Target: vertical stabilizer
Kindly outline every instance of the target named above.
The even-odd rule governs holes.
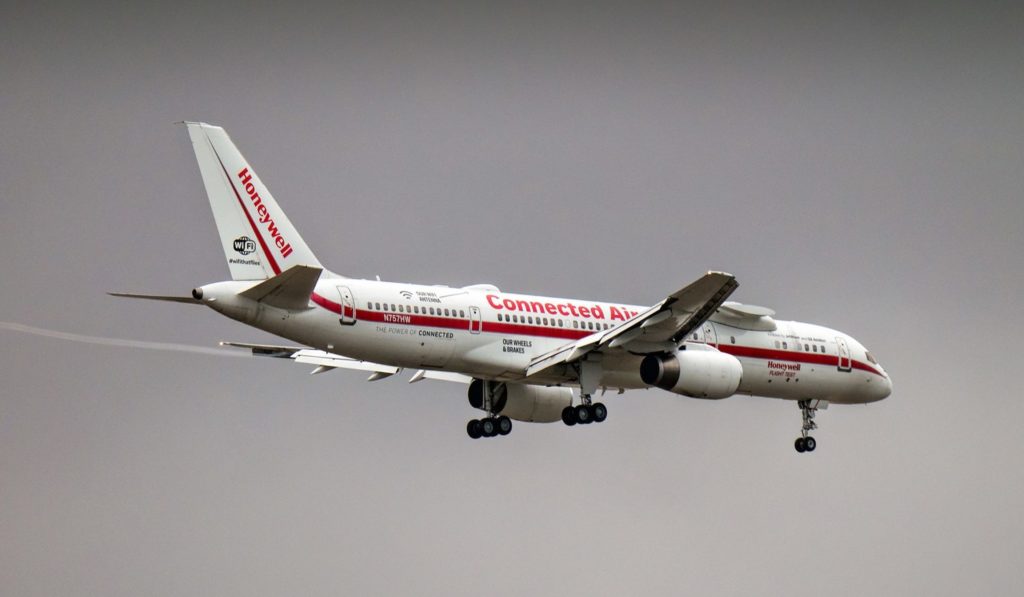
[[[223,128],[203,123],[186,122],[205,188],[209,199],[231,275],[234,280],[258,280],[270,278],[295,265],[323,268],[249,163],[245,160]]]

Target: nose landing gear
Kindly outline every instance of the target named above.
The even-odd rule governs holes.
[[[815,401],[804,400],[797,403],[800,408],[802,413],[802,425],[801,436],[795,440],[794,447],[798,453],[813,452],[816,448],[816,441],[813,437],[809,435],[810,431],[817,429],[817,425],[814,420],[818,408],[827,409],[828,402],[815,400]]]

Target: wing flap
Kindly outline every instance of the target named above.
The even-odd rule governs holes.
[[[338,368],[352,370],[365,371],[373,373],[372,380],[383,378],[398,373],[402,368],[372,362],[355,359],[320,350],[302,347],[285,346],[232,342],[220,342],[220,346],[227,346],[250,349],[253,355],[277,358],[288,358],[298,363],[316,365],[315,374]]]
[[[312,349],[303,349],[294,354],[292,358],[299,363],[316,365],[322,367],[340,368],[392,375],[398,373],[401,369],[397,367],[349,358],[324,351]]]
[[[415,372],[413,376],[410,378],[408,383],[415,383],[425,379],[467,384],[473,381],[472,377],[462,374],[454,372],[445,371],[423,370],[422,369]]]

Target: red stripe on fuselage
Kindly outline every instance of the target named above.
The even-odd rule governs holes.
[[[721,344],[716,346],[720,351],[738,357],[742,357],[803,363],[838,367],[840,357],[819,353],[796,352],[727,344]],[[850,359],[853,368],[860,369],[879,376],[884,377],[879,371],[862,362]]]
[[[326,309],[339,315],[342,315],[342,305],[314,292],[311,296],[311,300],[316,304]],[[346,306],[344,312],[344,317],[355,317],[355,311],[350,307]],[[365,319],[365,313],[363,318]]]
[[[728,344],[720,345],[710,344],[722,352],[738,357],[793,362],[838,367],[839,360],[837,356],[818,353],[797,352]],[[360,311],[359,320],[381,323],[462,330],[469,331],[470,320],[461,318],[453,318],[412,314],[374,311]],[[500,334],[545,337],[563,339],[579,339],[594,333],[590,331],[511,324],[485,321],[482,325],[482,332]],[[343,306],[314,292],[311,297],[314,303],[330,311],[340,315]],[[859,361],[850,359],[852,367],[883,377],[882,373],[868,365]],[[354,317],[354,311],[345,306],[345,316]]]

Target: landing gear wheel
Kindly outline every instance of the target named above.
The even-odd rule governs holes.
[[[813,437],[807,436],[809,437],[804,438],[804,447],[807,452],[813,452],[816,447],[816,442]]]
[[[473,419],[467,423],[467,432],[470,438],[475,439],[479,439],[482,435],[480,421],[475,419]]]
[[[480,421],[481,433],[483,437],[492,437],[497,434],[497,427],[494,419],[489,417]]]
[[[562,410],[561,417],[564,424],[568,426],[574,426],[576,423],[575,412],[572,406],[567,406]]]
[[[806,451],[805,438],[801,437],[796,439],[795,444],[795,448],[798,453],[802,453]]]
[[[497,418],[497,432],[501,435],[508,435],[512,429],[512,423],[510,419],[506,416],[501,416]]]
[[[578,424],[588,424],[592,422],[592,413],[587,405],[579,405],[574,408],[575,419]]]
[[[594,422],[599,423],[603,422],[607,417],[607,409],[603,403],[597,402],[599,403],[594,403],[591,407]]]

